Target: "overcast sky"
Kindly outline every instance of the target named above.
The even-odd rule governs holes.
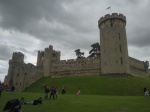
[[[150,61],[150,7],[150,0],[0,0],[0,80],[3,81],[5,76],[8,71],[8,62],[12,57],[12,52],[20,52],[24,53],[25,57],[25,63],[31,63],[36,64],[37,58],[37,50],[43,50],[51,44],[55,50],[61,51],[61,59],[75,59],[76,57],[74,50],[79,49],[83,52],[85,52],[85,56],[88,56],[88,53],[91,48],[91,44],[98,42],[100,42],[98,24],[98,19],[108,13],[121,13],[126,16],[127,20],[126,30],[128,43],[128,48],[129,56],[133,57],[142,61],[146,60]],[[107,10],[105,9],[111,5],[111,10]]]

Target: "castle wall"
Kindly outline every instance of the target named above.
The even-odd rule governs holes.
[[[149,69],[147,69],[145,65],[146,65],[146,62],[135,59],[136,58],[129,57],[130,67],[131,74],[134,76],[147,77],[150,75]]]
[[[131,57],[129,57],[130,66],[133,66],[139,69],[144,70],[145,70],[145,68],[144,63],[146,62],[142,61],[141,61]]]
[[[150,77],[150,70],[146,70],[148,71],[146,73],[144,69],[140,69],[136,67],[132,66],[130,66],[131,75],[133,76],[144,77]]]
[[[29,86],[36,81],[42,77],[43,77],[42,73],[38,71],[38,68],[32,64],[29,63],[27,64],[24,63],[22,66],[17,66],[14,71],[13,82],[14,87],[15,85],[16,91],[21,91],[25,89],[25,88]],[[40,71],[42,71],[41,69]]]
[[[65,60],[61,60],[60,62],[54,63],[52,65],[52,77],[57,77],[70,76],[91,75],[100,75],[100,60],[99,58],[89,59],[85,58],[87,59],[81,59],[73,60],[75,59]]]

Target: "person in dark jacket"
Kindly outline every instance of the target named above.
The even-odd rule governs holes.
[[[49,100],[50,100],[52,96],[54,101],[55,98],[54,96],[55,94],[55,88],[53,86],[50,90],[50,95]]]
[[[48,99],[49,90],[48,86],[46,86],[45,91],[45,99]]]

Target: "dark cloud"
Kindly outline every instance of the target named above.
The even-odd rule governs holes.
[[[90,19],[86,19],[87,17],[89,18],[89,16],[84,14],[88,14],[89,13],[84,11],[88,8],[88,7],[83,8],[85,4],[78,2],[73,1],[73,2],[55,0],[57,1],[42,0],[44,1],[37,0],[35,0],[25,1],[15,0],[11,3],[6,0],[7,1],[0,1],[0,10],[2,18],[1,23],[1,27],[5,29],[13,30],[17,30],[21,32],[25,32],[30,34],[41,40],[45,41],[49,40],[49,38],[53,40],[51,41],[58,40],[65,41],[67,37],[67,39],[71,38],[71,33],[73,37],[74,36],[77,36],[73,39],[77,41],[79,37],[80,38],[78,33],[81,32],[85,34],[86,35],[87,31],[89,34],[92,30],[90,29],[94,29],[91,25],[89,20]],[[69,5],[73,6],[77,4],[77,9],[76,7],[72,10],[73,9]],[[82,37],[85,38],[87,37]]]

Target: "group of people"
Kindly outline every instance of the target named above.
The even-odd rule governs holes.
[[[57,87],[53,87],[49,88],[47,85],[45,88],[45,99],[51,99],[52,96],[54,101],[54,99],[57,99],[57,94],[58,92]],[[49,94],[50,94],[50,95],[49,96]]]

